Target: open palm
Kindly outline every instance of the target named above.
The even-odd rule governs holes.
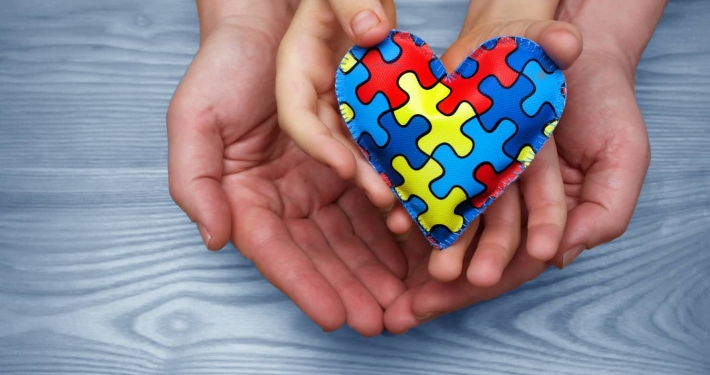
[[[587,45],[579,58],[571,68],[565,72],[569,94],[564,114],[555,132],[555,140],[564,182],[568,214],[568,220],[559,250],[552,262],[560,268],[570,263],[581,251],[614,239],[624,232],[635,207],[649,162],[649,147],[645,126],[634,96],[633,68],[624,62],[616,59],[617,53],[595,50],[593,45]],[[432,280],[426,272],[426,244],[417,238],[410,238],[404,249],[411,270],[405,283],[409,289],[390,306],[385,316],[385,325],[391,332],[402,332],[435,317],[481,301],[497,297],[535,278],[548,268],[549,263],[531,258],[525,248],[526,233],[523,227],[521,245],[496,284],[488,288],[472,286],[462,277],[448,284]]]
[[[401,280],[406,272],[406,263],[379,212],[361,191],[303,153],[279,129],[273,90],[275,59],[280,35],[278,30],[251,28],[237,22],[220,25],[204,40],[198,53],[175,94],[168,115],[168,129],[170,144],[170,188],[175,200],[197,224],[209,248],[218,250],[230,239],[245,257],[251,260],[268,280],[287,295],[312,319],[325,330],[335,330],[345,322],[363,335],[379,334],[383,327],[383,309],[405,290]]]
[[[567,264],[582,251],[612,240],[624,233],[633,213],[650,160],[650,147],[645,125],[634,95],[634,69],[618,59],[617,54],[596,49],[589,44],[578,61],[567,74],[570,93],[567,110],[556,134],[559,158],[565,184],[568,209],[568,223],[555,264],[561,267]]]

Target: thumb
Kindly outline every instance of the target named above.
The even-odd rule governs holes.
[[[451,45],[442,56],[441,60],[449,72],[455,69],[470,53],[482,43],[491,38],[505,35],[512,36],[521,36],[534,41],[539,44],[542,48],[561,69],[568,69],[581,54],[583,42],[581,32],[573,25],[565,22],[549,20],[545,21],[533,20],[516,20],[500,25],[496,24],[486,25],[463,32],[462,36]]]
[[[396,22],[395,17],[394,2],[391,0],[385,0],[384,5],[382,1],[378,0],[328,0],[329,3],[342,27],[351,40],[356,44],[363,47],[370,47],[380,42],[386,38],[390,30],[395,27]]]
[[[225,246],[229,238],[231,225],[230,207],[221,186],[223,141],[215,126],[204,119],[200,120],[188,106],[181,105],[179,100],[173,99],[167,115],[169,161],[168,165],[170,193],[177,204],[197,226],[204,243],[209,250],[218,250]]]

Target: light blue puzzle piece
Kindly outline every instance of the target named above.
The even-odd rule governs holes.
[[[374,48],[378,49],[383,58],[384,61],[389,63],[395,60],[400,56],[402,51],[400,47],[393,41],[394,31],[391,31],[387,38],[374,47]],[[357,60],[360,61],[369,49],[356,46],[354,46],[350,51]]]
[[[385,95],[381,93],[377,93],[369,104],[363,104],[358,98],[355,89],[369,78],[369,72],[362,63],[358,63],[348,74],[338,74],[338,81],[336,86],[338,98],[344,103],[348,104],[352,108],[354,115],[353,120],[347,123],[353,135],[354,139],[360,139],[362,132],[366,132],[370,134],[374,142],[381,147],[387,143],[389,137],[386,131],[382,128],[377,120],[381,114],[389,110],[389,103]],[[361,119],[374,119],[370,122],[366,122]],[[357,122],[357,126],[353,125]]]
[[[533,116],[539,112],[541,106],[546,102],[556,102],[559,95],[550,95],[557,94],[561,88],[561,82],[565,81],[561,73],[558,69],[552,73],[547,73],[538,62],[533,60],[527,63],[522,73],[532,81],[535,86],[535,93],[523,101],[522,106],[525,113],[529,116]],[[558,117],[559,115],[559,109],[555,108]],[[555,103],[550,103],[556,108]]]
[[[491,132],[485,131],[476,117],[463,124],[462,132],[474,141],[473,149],[467,156],[458,157],[448,144],[440,146],[435,150],[432,156],[445,168],[442,176],[431,184],[431,191],[438,197],[443,199],[456,186],[461,187],[470,199],[485,190],[485,186],[474,179],[474,172],[480,164],[486,162],[491,163],[496,172],[501,172],[514,161],[503,150],[503,144],[516,132],[516,125],[508,120],[504,120]]]

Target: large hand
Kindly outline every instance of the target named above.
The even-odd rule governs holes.
[[[292,299],[306,314],[325,330],[335,330],[344,322],[364,335],[378,334],[382,329],[382,308],[403,292],[404,287],[400,280],[406,272],[406,263],[387,229],[379,211],[368,200],[362,192],[301,152],[278,128],[274,91],[275,60],[278,44],[292,14],[282,7],[264,6],[258,18],[253,14],[224,20],[204,38],[198,53],[177,90],[168,111],[169,171],[171,194],[192,220],[196,222],[209,249],[220,249],[230,239],[245,257],[251,260],[268,280]]]
[[[405,282],[410,289],[387,310],[385,317],[386,327],[393,332],[401,332],[428,319],[484,299],[489,299],[514,288],[540,274],[557,251],[563,232],[566,216],[564,194],[554,139],[550,139],[520,179],[520,188],[527,212],[524,216],[521,230],[520,206],[517,184],[512,185],[483,215],[484,229],[478,242],[469,247],[453,253],[433,254],[427,270],[426,263],[426,251],[416,238],[409,240],[404,249],[410,266],[410,273]],[[577,30],[569,24],[552,21],[516,20],[478,23],[476,27],[465,28],[461,36],[449,49],[442,59],[447,66],[452,66],[461,60],[482,41],[497,35],[520,35],[537,41],[562,68],[568,68],[580,54],[581,41]],[[431,271],[433,262],[456,264],[460,270],[462,264],[468,264],[467,277],[453,277],[451,283],[445,283]]]
[[[573,67],[566,72],[569,94],[564,116],[555,133],[569,209],[568,222],[559,251],[553,262],[560,268],[570,263],[584,248],[594,246],[619,236],[625,229],[635,206],[649,161],[649,148],[644,124],[634,97],[633,86],[633,70],[613,55],[588,48],[587,43],[584,51]],[[392,332],[401,332],[437,316],[505,293],[538,276],[548,267],[548,263],[533,259],[521,247],[503,273],[499,283],[490,288],[473,287],[461,279],[446,284],[429,280],[422,266],[414,270],[406,282],[410,289],[386,311],[385,325]],[[424,262],[422,245],[415,242],[409,244],[407,258],[415,265]],[[571,253],[564,252],[571,247]]]
[[[630,64],[623,58],[623,54],[612,45],[596,43],[591,38],[578,61],[566,74],[570,95],[563,119],[555,134],[569,211],[567,226],[560,247],[560,251],[553,261],[556,266],[562,268],[576,258],[582,251],[615,239],[625,232],[635,208],[650,160],[650,147],[645,125],[635,98],[634,89],[635,64]]]

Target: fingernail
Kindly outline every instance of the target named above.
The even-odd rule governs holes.
[[[572,248],[566,251],[563,255],[563,260],[562,269],[563,269],[571,263],[586,249],[586,245],[579,245],[577,246]]]
[[[197,222],[196,221],[196,225],[205,245],[205,246],[209,248],[209,244],[211,240],[212,236],[211,235],[201,223]]]
[[[424,321],[432,318],[441,313],[434,312],[430,312],[423,316],[415,316],[416,319],[420,321]]]
[[[370,10],[363,10],[354,17],[351,22],[351,28],[356,37],[364,34],[370,29],[375,26],[380,22],[379,18]]]

